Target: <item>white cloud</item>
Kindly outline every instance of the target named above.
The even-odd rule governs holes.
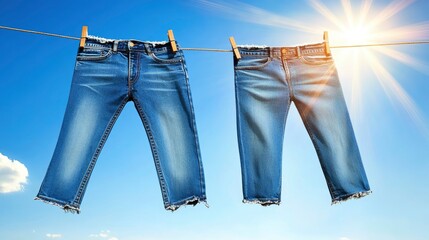
[[[105,230],[107,231],[101,231],[100,233],[96,234],[90,234],[89,237],[92,238],[99,238],[109,240],[118,240],[120,239],[116,237],[111,235],[110,230]]]
[[[339,238],[339,240],[352,240],[350,238],[346,237],[343,237]]]
[[[0,193],[7,193],[14,192],[22,190],[23,185],[27,183],[28,171],[25,165],[20,162],[16,160],[12,160],[5,156],[0,153]]]
[[[47,236],[45,237],[51,238],[55,238],[53,239],[57,238],[61,238],[62,236],[62,234],[53,233],[49,233],[45,235]]]

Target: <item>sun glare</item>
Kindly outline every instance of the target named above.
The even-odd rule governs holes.
[[[429,27],[427,23],[410,26],[402,26],[395,29],[388,28],[382,25],[385,23],[413,2],[409,0],[398,0],[393,2],[373,15],[370,14],[372,4],[372,0],[366,0],[361,3],[361,6],[352,6],[351,0],[341,0],[346,19],[340,19],[327,7],[317,0],[311,0],[311,6],[335,26],[330,32],[332,32],[332,45],[342,46],[347,45],[360,45],[391,42],[408,40],[409,41],[415,41],[417,37],[422,37],[422,32]],[[342,67],[346,68],[345,72],[351,73],[351,86],[352,90],[351,109],[351,114],[357,116],[361,115],[360,110],[361,103],[365,97],[362,92],[364,88],[364,82],[359,69],[363,66],[369,67],[373,71],[375,78],[379,83],[388,98],[392,102],[394,106],[400,105],[404,111],[426,136],[429,136],[429,130],[426,125],[421,113],[407,92],[402,88],[400,84],[382,63],[382,58],[378,57],[380,53],[386,57],[391,58],[416,69],[426,74],[429,72],[423,69],[424,64],[410,56],[391,47],[378,46],[375,48],[342,48],[336,50],[335,55],[338,63],[347,62]]]

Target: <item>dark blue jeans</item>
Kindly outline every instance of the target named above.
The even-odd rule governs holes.
[[[172,211],[185,204],[195,204],[201,201],[206,202],[204,178],[187,71],[183,53],[180,49],[174,54],[169,44],[134,41],[117,41],[92,37],[88,39],[84,48],[78,51],[69,99],[56,149],[39,192],[36,198],[61,207],[72,212],[78,212],[92,171],[102,148],[116,120],[127,102],[133,102],[142,121],[148,137],[159,179],[165,208]]]
[[[299,112],[316,150],[332,199],[332,203],[367,195],[370,189],[356,141],[334,62],[331,56],[325,54],[324,43],[304,46],[279,48],[263,47],[240,47],[241,59],[235,61],[235,80],[238,135],[242,174],[244,202],[252,202],[267,205],[280,203],[281,197],[281,166],[283,140],[286,118],[290,106],[293,101]]]

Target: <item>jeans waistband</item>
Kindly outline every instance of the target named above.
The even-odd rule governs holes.
[[[120,40],[100,38],[101,37],[88,36],[85,43],[85,47],[92,48],[106,48],[110,49],[114,51],[124,52],[133,51],[137,51],[149,53],[154,52],[154,53],[161,52],[172,52],[171,44],[167,41],[155,42],[134,40],[130,39],[131,40]],[[180,50],[179,45],[176,43],[177,47],[179,52]]]
[[[314,44],[290,47],[269,47],[247,46],[238,46],[241,55],[248,56],[264,56],[278,58],[290,58],[302,56],[315,56],[319,55],[322,56],[326,56],[325,47],[325,43],[318,43]]]

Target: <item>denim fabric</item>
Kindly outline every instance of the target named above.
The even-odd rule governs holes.
[[[335,66],[332,57],[325,54],[324,43],[294,47],[283,47],[279,48],[263,47],[239,47],[242,58],[235,61],[235,80],[238,136],[242,173],[242,181],[244,202],[259,203],[263,205],[279,204],[281,200],[281,173],[282,147],[286,118],[290,106],[293,101],[297,108],[316,150],[332,199],[332,204],[351,198],[361,197],[368,194],[370,189],[357,145]]]
[[[164,205],[167,210],[174,210],[185,204],[195,204],[206,201],[204,178],[187,70],[183,53],[180,49],[175,53],[172,52],[170,44],[144,42],[132,40],[111,40],[92,37],[86,40],[86,46],[78,51],[69,98],[58,142],[44,180],[36,199],[60,206],[65,210],[79,213],[80,205],[93,169],[104,144],[116,120],[127,102],[133,102],[142,121],[149,140],[161,188]]]

